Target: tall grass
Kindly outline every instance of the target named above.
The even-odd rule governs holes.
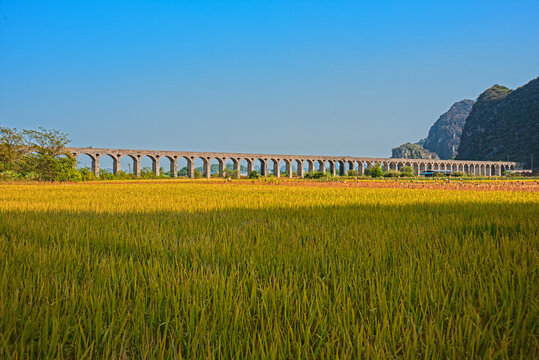
[[[206,184],[183,181],[159,181],[155,182],[60,185],[0,185],[0,358],[385,358],[537,358],[539,354],[539,229],[539,194],[531,192],[486,192],[398,189],[361,189],[210,183]]]

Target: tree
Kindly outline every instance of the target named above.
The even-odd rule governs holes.
[[[19,131],[15,128],[13,129],[2,127],[0,127],[0,171],[10,170],[17,171],[17,165],[19,160],[28,152],[23,133]]]
[[[0,171],[13,171],[21,178],[29,178],[48,181],[75,181],[81,179],[81,175],[76,169],[76,161],[70,153],[65,149],[69,141],[67,135],[57,130],[49,130],[42,128],[38,130],[24,130],[20,131],[16,129],[0,128]]]
[[[369,166],[365,171],[365,175],[370,176],[374,178],[383,176],[384,173],[379,164],[377,164],[373,167],[374,166]]]

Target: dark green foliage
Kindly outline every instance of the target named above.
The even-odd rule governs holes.
[[[462,160],[475,159],[473,160],[512,161],[523,162],[528,169],[530,165],[530,154],[534,154],[534,158],[539,158],[539,77],[525,85],[513,91],[503,86],[495,85],[481,94],[474,105],[465,125],[458,150],[457,159]]]
[[[370,166],[364,171],[365,176],[370,176],[374,178],[378,177],[382,177],[384,174],[384,173],[379,164],[377,164],[373,167],[374,166]]]
[[[307,179],[319,179],[323,178],[328,177],[328,174],[323,172],[317,171],[313,172],[307,172],[304,177]]]
[[[382,175],[385,177],[400,177],[400,172],[392,170],[390,170],[386,172]]]
[[[359,175],[357,171],[353,169],[349,169],[351,170],[348,170],[347,175],[351,177],[355,177]]]
[[[259,171],[254,170],[249,173],[249,178],[252,179],[258,179],[260,176],[258,172]]]

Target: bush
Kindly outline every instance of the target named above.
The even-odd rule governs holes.
[[[254,170],[250,172],[248,176],[250,180],[251,179],[258,179],[260,177],[260,173],[259,175],[258,171]]]
[[[402,177],[413,177],[415,176],[413,172],[402,172],[401,170],[400,175]]]
[[[454,172],[450,174],[450,176],[455,177],[462,177],[466,175],[462,172]]]
[[[392,170],[388,170],[390,171],[385,172],[383,176],[386,177],[390,177],[392,178],[396,177],[395,178],[400,176],[400,172]]]
[[[323,172],[317,171],[313,172],[308,172],[305,174],[305,178],[308,179],[319,179],[328,177],[328,174]]]
[[[84,181],[92,181],[96,180],[96,176],[95,175],[90,169],[86,168],[83,168],[79,170],[79,172],[81,175],[81,180]]]
[[[134,179],[134,175],[130,173],[127,173],[123,171],[118,171],[115,176],[116,179],[119,180],[123,180]]]
[[[348,171],[347,175],[351,177],[355,177],[359,175],[357,171],[353,169],[352,169]]]
[[[104,169],[100,169],[99,172],[99,179],[102,180],[114,180],[114,175],[106,170]]]
[[[140,174],[140,178],[145,179],[156,179],[157,177],[157,176],[152,169],[148,167],[145,167],[141,169]]]
[[[444,173],[435,173],[434,172],[433,177],[439,178],[442,178],[448,176]]]
[[[225,178],[231,178],[238,179],[239,177],[239,171],[237,170],[233,170],[226,168],[225,168],[223,172]]]
[[[194,169],[194,178],[198,179],[203,178],[203,176],[202,172],[198,169]]]

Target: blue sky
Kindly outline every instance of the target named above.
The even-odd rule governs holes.
[[[60,129],[70,134],[73,146],[82,146],[179,150],[373,156],[389,156],[392,147],[424,137],[432,123],[455,102],[465,98],[475,99],[483,90],[496,83],[515,88],[539,75],[539,1],[453,1],[449,2],[309,1],[50,1],[0,0],[0,125],[21,128],[43,127]]]

